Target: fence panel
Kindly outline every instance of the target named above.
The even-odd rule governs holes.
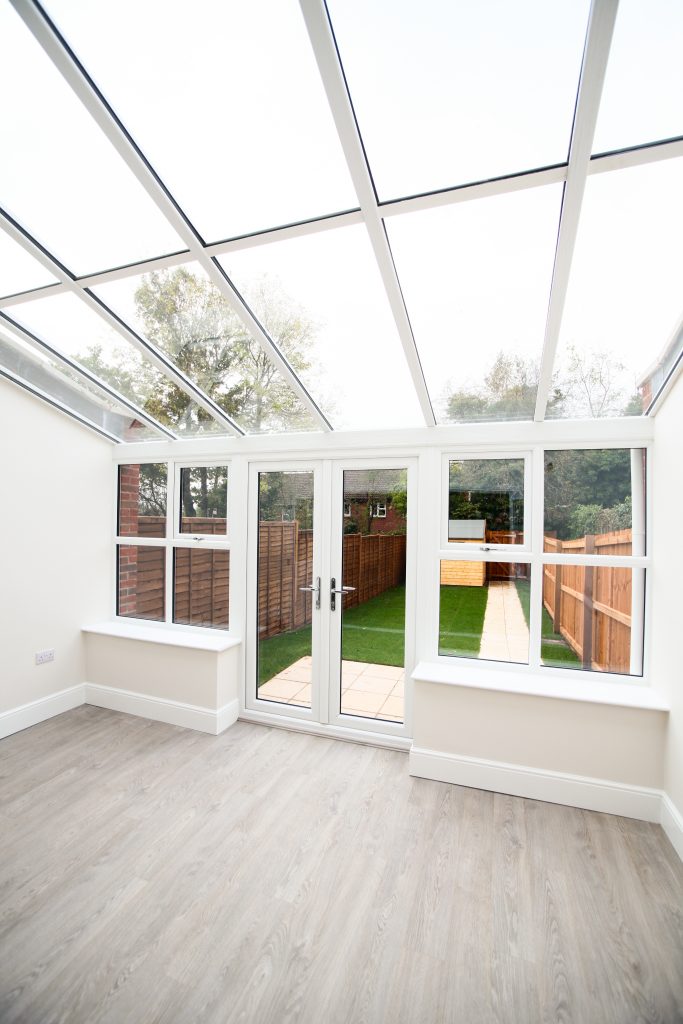
[[[545,566],[543,577],[543,604],[553,621],[554,631],[560,634],[581,660],[585,668],[629,673],[630,663],[632,570],[607,566],[591,567],[555,564]],[[579,554],[594,553],[614,555],[630,554],[632,550],[632,531],[628,529],[568,540],[547,536],[543,540],[546,552]]]

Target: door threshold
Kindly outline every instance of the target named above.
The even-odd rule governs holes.
[[[297,718],[288,718],[282,715],[259,711],[244,709],[240,711],[238,720],[328,738],[397,750],[403,752],[408,752],[412,746],[412,738],[405,736],[392,736],[387,734],[310,722]]]

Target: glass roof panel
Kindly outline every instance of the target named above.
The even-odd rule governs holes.
[[[0,64],[0,93],[12,100],[3,104],[0,129],[6,142],[0,164],[0,204],[77,276],[183,249],[183,245],[65,82],[9,3],[0,5],[0,37],[3,41],[3,58]]]
[[[74,0],[50,0],[47,8],[141,148],[205,240],[218,240],[358,206],[298,5],[294,0],[255,0],[241,4],[210,0],[189,6],[176,0],[119,0],[115,17],[103,17],[100,5]]]
[[[387,219],[387,229],[427,383],[439,423],[529,419],[533,418],[562,194],[562,185],[552,185]]]
[[[588,176],[565,308],[555,370],[555,386],[563,398],[547,411],[548,417],[591,417],[642,413],[644,405],[637,393],[653,364],[666,352],[683,313],[683,253],[680,242],[683,231],[683,158]]]
[[[260,307],[262,321],[282,349],[293,348],[299,353],[298,370],[301,380],[337,429],[363,429],[418,425],[424,422],[374,256],[364,227],[360,225],[232,252],[218,260],[250,304]]]
[[[683,37],[683,4],[678,0],[620,0],[592,151],[597,153],[683,135],[683,61],[680,56]]]
[[[282,375],[276,369],[199,265],[192,262],[178,267],[111,282],[92,289],[98,296],[140,335],[165,352],[175,364],[248,433],[262,433],[319,429]],[[301,326],[290,316],[290,333],[283,348],[295,369],[300,365]],[[261,303],[257,295],[252,308],[258,318],[266,314],[267,295]]]
[[[56,280],[35,258],[28,253],[4,231],[0,228],[0,298],[20,292],[50,284],[54,284]]]
[[[8,315],[57,350],[71,357],[136,404],[161,423],[180,435],[202,435],[228,432],[169,380],[133,345],[111,328],[73,294],[63,294],[22,304],[5,310]]]
[[[12,333],[3,329],[0,332],[0,366],[41,390],[71,410],[83,416],[120,440],[128,442],[163,439],[163,435],[152,427],[138,420],[131,411],[47,353],[38,350]]]
[[[382,200],[449,187],[567,160],[589,5],[588,0],[523,0],[513,3],[497,0],[479,4],[464,0],[426,0],[419,4],[401,3],[400,10],[389,0],[331,0],[329,7],[359,125],[378,192]]]

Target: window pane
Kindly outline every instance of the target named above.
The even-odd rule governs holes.
[[[180,533],[218,535],[225,537],[227,530],[227,466],[211,466],[181,469]]]
[[[229,624],[229,551],[223,551],[176,548],[174,552],[174,610],[173,621],[180,624],[227,629]]]
[[[8,336],[0,335],[0,366],[15,374],[70,410],[83,416],[91,422],[122,441],[134,442],[161,438],[161,433],[141,422],[126,407],[86,380],[69,367],[42,350],[33,347],[12,333]]]
[[[683,37],[683,6],[679,0],[620,0],[614,35],[610,51],[593,148],[594,152],[623,148],[683,134],[680,100],[683,95],[683,63],[681,59],[681,41]]]
[[[22,304],[12,309],[12,316],[36,335],[95,374],[130,400],[141,406],[148,414],[180,435],[219,434],[227,432],[161,372],[136,348],[114,330],[74,295],[65,294]]]
[[[546,666],[576,668],[588,671],[611,672],[629,675],[642,675],[642,641],[645,583],[645,570],[606,566],[592,567],[576,565],[549,564],[544,566],[542,648],[542,664]]]
[[[4,146],[0,169],[0,192],[3,206],[72,271],[81,275],[184,249],[182,243],[40,47],[9,3],[0,5],[0,37],[3,41],[3,58],[0,64],[0,94],[12,100],[3,104],[3,137],[12,143]],[[103,24],[115,23],[118,19],[101,19]],[[120,62],[122,49],[116,52]]]
[[[592,449],[545,451],[544,494],[544,550],[556,553],[608,555],[645,555],[645,511],[646,451],[642,449]]]
[[[514,459],[475,459],[455,460],[449,461],[448,543],[497,544],[524,544],[524,458]]]
[[[298,4],[276,0],[250,0],[249,4],[207,0],[191,7],[159,0],[118,0],[115,17],[104,18],[94,7],[71,0],[52,0],[46,5],[139,145],[207,242],[358,206],[345,164]]]
[[[497,563],[477,561],[441,560],[440,593],[439,655],[519,663],[527,663],[529,658],[529,626],[528,605],[529,567],[526,563]]]
[[[118,536],[128,536],[162,538],[166,536],[167,490],[167,464],[163,463],[121,464],[119,473]]]
[[[319,429],[284,379],[198,264],[188,263],[179,267],[110,283],[92,290],[139,334],[165,352],[184,373],[249,433],[260,433]],[[253,292],[247,292],[246,298],[256,315],[271,335],[277,337],[284,331],[283,351],[296,371],[308,360],[308,339],[297,308],[283,305],[275,293],[259,287]]]
[[[366,429],[423,424],[423,418],[399,338],[365,228],[359,225],[230,253],[219,260],[241,291],[264,305],[271,335],[286,352],[289,345],[297,353],[299,376],[337,429]]]
[[[56,279],[35,259],[30,255],[0,228],[0,296],[4,296],[54,283]]]
[[[258,699],[311,708],[313,594],[307,588],[313,583],[313,540],[314,474],[309,471],[269,471],[259,473],[258,538],[257,676],[256,691]]]
[[[554,397],[546,414],[552,418],[572,416],[586,418],[641,414],[647,405],[648,379],[674,346],[679,350],[680,340],[676,338],[682,310],[683,249],[679,243],[683,233],[683,158],[588,176],[562,324],[553,384]]]
[[[561,187],[557,185],[456,204],[450,207],[388,218],[387,228],[432,402],[439,423],[533,419],[540,359],[543,343],[561,200]]]
[[[117,545],[118,556],[117,615],[163,621],[165,617],[165,547]]]
[[[354,106],[377,188],[382,199],[429,191],[567,160],[589,5],[587,0],[552,3],[536,0],[479,4],[463,0],[447,3],[431,0],[396,7],[381,0],[332,0],[330,11]]]

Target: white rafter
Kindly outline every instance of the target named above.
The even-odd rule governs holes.
[[[618,0],[593,0],[590,15],[578,91],[560,219],[547,318],[542,354],[534,420],[544,420],[551,385],[580,214],[591,157],[591,152],[609,53],[618,7]]]
[[[31,33],[152,200],[187,248],[189,257],[196,260],[251,334],[260,344],[268,357],[322,430],[331,430],[331,425],[281,350],[253,314],[212,256],[208,254],[201,238],[160,180],[133,140],[40,6],[33,0],[9,0]]]
[[[118,444],[122,442],[119,438],[92,422],[86,417],[65,405],[55,398],[6,368],[0,366],[0,377],[4,378],[46,402],[55,408],[111,441]]]
[[[300,0],[300,5],[349,171],[355,188],[365,224],[378,266],[426,424],[432,427],[436,422],[418,352],[373,184],[326,9],[322,0]]]
[[[58,350],[49,343],[13,320],[8,316],[0,311],[0,325],[6,324],[31,349],[47,352],[55,361],[69,369],[126,408],[138,419],[170,439],[177,440],[179,436],[155,419],[139,406],[88,369]]]

